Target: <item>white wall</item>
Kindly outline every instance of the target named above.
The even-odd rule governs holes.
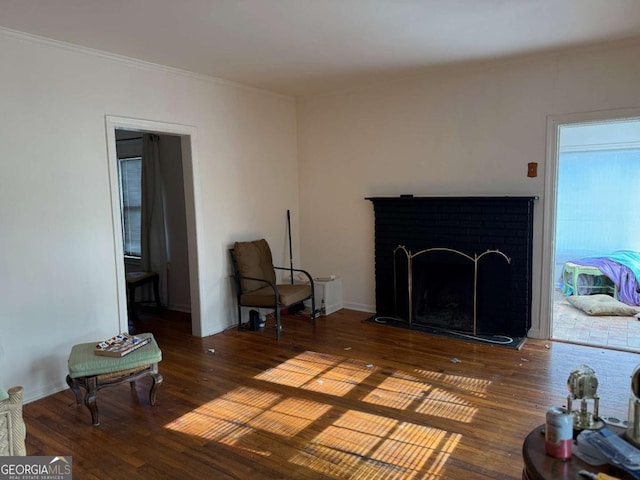
[[[296,107],[293,99],[213,80],[100,55],[0,30],[0,160],[2,167],[0,178],[0,327],[0,386],[23,385],[27,401],[65,388],[66,362],[71,345],[103,339],[119,330],[118,306],[115,259],[105,124],[105,115],[111,115],[193,126],[197,129],[197,144],[193,145],[198,163],[200,197],[199,254],[203,335],[219,332],[236,321],[230,281],[227,248],[237,239],[267,238],[272,245],[275,259],[282,261],[286,250],[286,209],[291,208],[294,215],[294,248],[298,256]]]
[[[533,330],[539,330],[546,146],[547,115],[640,106],[640,46],[626,45],[440,71],[423,77],[365,87],[352,91],[298,100],[298,113],[301,226],[301,245],[306,267],[316,275],[338,274],[343,278],[345,306],[375,311],[373,235],[373,207],[364,197],[401,194],[430,195],[536,195],[540,197],[535,207],[533,277]],[[528,162],[539,162],[538,178],[526,177]]]

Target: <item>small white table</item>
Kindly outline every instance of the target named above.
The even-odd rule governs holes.
[[[321,312],[321,315],[329,315],[343,308],[343,300],[342,281],[340,277],[337,277],[333,279],[326,279],[322,278],[318,279],[314,279],[314,288],[316,300],[316,308],[320,308]]]

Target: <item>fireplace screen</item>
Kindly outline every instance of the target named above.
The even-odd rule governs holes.
[[[495,330],[495,326],[503,323],[509,310],[508,289],[511,281],[510,277],[511,259],[499,250],[489,250],[472,256],[460,251],[448,248],[429,248],[413,253],[404,246],[400,245],[394,249],[394,292],[395,316],[406,321],[411,325],[416,324],[474,334],[487,333]]]

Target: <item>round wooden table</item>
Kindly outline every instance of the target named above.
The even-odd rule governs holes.
[[[593,473],[603,472],[624,480],[631,480],[634,478],[619,469],[609,465],[595,466],[591,466],[584,462],[575,455],[565,461],[546,455],[545,446],[544,425],[541,425],[530,432],[526,438],[523,445],[523,456],[524,466],[522,476],[522,480],[574,480],[582,478],[578,473],[582,470],[586,470]],[[622,433],[623,430],[613,427],[607,427],[617,433]]]

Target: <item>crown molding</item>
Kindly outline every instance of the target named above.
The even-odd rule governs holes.
[[[271,96],[279,98],[294,100],[294,97],[246,85],[221,78],[163,65],[101,50],[74,44],[37,35],[15,30],[0,26],[0,36],[21,40],[52,47],[113,61],[134,67],[157,72],[177,75],[205,82],[219,85],[243,90],[254,93]]]
[[[512,54],[495,58],[472,60],[465,60],[448,63],[417,67],[411,73],[392,75],[386,78],[374,79],[324,92],[312,93],[298,96],[298,100],[313,100],[338,96],[361,91],[416,81],[420,81],[441,78],[453,75],[469,74],[545,61],[562,61],[563,57],[574,55],[612,51],[618,51],[622,49],[640,47],[640,36],[631,36],[631,37],[615,40],[591,43],[583,45],[554,48],[533,52]]]

